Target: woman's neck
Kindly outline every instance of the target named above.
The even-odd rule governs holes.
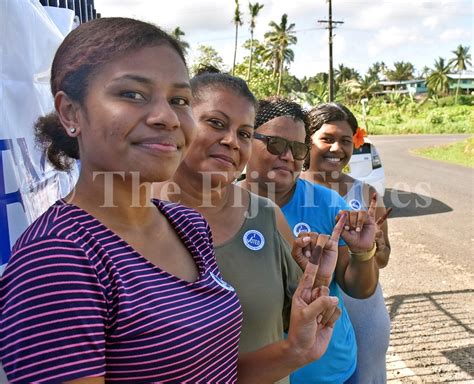
[[[280,207],[284,206],[293,196],[296,183],[291,187],[287,190],[283,190],[269,189],[267,183],[260,183],[257,181],[249,181],[248,179],[244,179],[239,185],[243,188],[260,196],[268,198],[274,202]]]
[[[151,183],[141,181],[137,176],[134,180],[134,175],[126,175],[110,172],[95,173],[94,176],[83,169],[73,190],[63,199],[68,202],[76,205],[102,220],[108,225],[113,222],[127,227],[142,226],[152,221],[156,213],[156,207],[151,201]]]
[[[182,204],[195,209],[201,212],[219,212],[228,206],[229,202],[232,198],[233,192],[233,185],[224,184],[212,185],[211,180],[206,180],[204,176],[200,173],[194,172],[184,172],[180,167],[169,183],[175,184],[176,193],[169,196],[172,201]],[[166,182],[162,188],[166,187]]]
[[[328,172],[324,172],[320,171],[310,168],[310,169],[302,173],[302,178],[307,180],[327,187],[336,191],[342,196],[344,196],[350,188],[354,180],[354,179],[347,175],[342,172],[334,171]]]

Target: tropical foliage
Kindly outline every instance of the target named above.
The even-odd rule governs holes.
[[[254,45],[253,47],[254,39],[254,32],[256,25],[256,19],[260,11],[264,6],[264,5],[258,3],[258,2],[253,4],[249,2],[250,23],[249,28],[251,35],[249,51],[250,55],[247,74],[247,81],[249,81],[251,77],[252,66],[253,62],[253,51]]]
[[[227,69],[224,64],[223,60],[216,50],[212,46],[206,45],[200,45],[198,48],[198,56],[194,63],[191,67],[191,73],[194,74],[203,66],[212,66],[222,71],[226,71]]]
[[[232,74],[234,74],[235,69],[237,52],[238,32],[239,26],[242,26],[243,22],[242,19],[242,15],[240,11],[239,1],[235,0],[235,9],[234,13],[233,22],[235,26],[235,37],[234,50],[234,54],[232,70]]]
[[[459,45],[456,50],[451,52],[456,56],[448,62],[456,72],[460,73],[465,70],[466,70],[468,65],[471,65],[471,56],[469,53],[469,47],[464,47],[461,45]],[[460,87],[460,82],[461,78],[459,75],[456,90],[456,100],[457,100]]]
[[[288,15],[283,13],[280,23],[272,21],[268,24],[272,29],[264,34],[266,45],[265,50],[261,53],[266,62],[272,61],[273,75],[278,77],[277,94],[278,96],[280,94],[283,71],[285,63],[291,63],[294,59],[294,52],[288,47],[297,43],[297,38],[294,31],[295,25],[294,23],[288,23]]]
[[[413,79],[414,67],[412,63],[408,62],[401,61],[394,63],[394,68],[386,70],[385,74],[388,80],[392,81],[396,81],[409,80]]]
[[[290,73],[290,68],[295,59],[295,54],[292,48],[298,41],[295,23],[290,22],[288,15],[284,13],[279,20],[270,22],[262,40],[255,39],[254,34],[258,17],[265,6],[258,2],[248,2],[248,26],[251,37],[241,46],[247,54],[238,64],[237,56],[239,29],[243,24],[243,17],[238,0],[234,0],[235,4],[234,15],[232,21],[235,27],[234,56],[232,67],[232,73],[247,80],[251,89],[259,97],[274,95],[285,95],[310,105],[328,100],[328,73],[321,72],[311,76],[298,79]],[[399,93],[410,92],[403,80],[425,80],[429,92],[427,96],[416,95],[417,101],[430,100],[434,105],[455,90],[454,103],[464,104],[465,94],[459,96],[461,76],[458,77],[458,84],[453,86],[453,72],[461,73],[473,65],[469,46],[458,45],[452,52],[453,56],[447,59],[440,57],[431,65],[416,69],[410,61],[398,61],[389,66],[383,61],[374,62],[365,74],[341,62],[337,63],[334,72],[336,100],[351,104],[357,104],[363,99],[380,98],[385,103],[398,107],[407,99]],[[200,45],[197,50],[196,58],[191,68],[193,74],[200,65],[211,65],[225,71],[226,69],[223,61],[216,50],[207,45]],[[182,45],[184,50],[189,50],[189,45],[184,39],[185,33],[177,26],[171,33]],[[383,83],[387,80],[400,83],[393,92],[393,84]],[[410,113],[417,113],[413,102]],[[391,117],[398,121],[397,112]],[[399,86],[402,92],[396,91]],[[414,95],[408,95],[413,99]]]
[[[448,75],[450,71],[450,67],[444,58],[440,57],[435,61],[434,68],[431,73],[428,77],[426,82],[428,87],[435,93],[444,95],[448,93],[449,87],[449,82]]]
[[[169,33],[179,42],[179,43],[185,55],[187,54],[190,47],[189,43],[182,39],[185,35],[185,33],[181,30],[182,29],[178,26]]]

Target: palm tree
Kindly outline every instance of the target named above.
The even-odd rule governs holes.
[[[382,62],[377,62],[373,63],[371,67],[368,70],[367,75],[374,80],[380,80],[384,74],[387,68],[385,64],[382,60]]]
[[[374,79],[373,77],[366,75],[365,77],[358,82],[358,88],[359,98],[361,99],[365,97],[368,98],[372,95],[372,93],[378,90],[379,90],[379,83],[378,79]]]
[[[351,80],[358,80],[360,79],[360,75],[355,69],[347,67],[343,64],[339,64],[335,71],[335,77],[338,83],[340,84],[346,81]]]
[[[397,81],[408,80],[413,79],[414,65],[408,62],[399,61],[401,62],[395,62],[394,65],[394,70],[387,70],[386,73],[387,78],[392,81]]]
[[[455,102],[457,103],[458,94],[460,86],[461,72],[467,69],[467,65],[471,65],[471,56],[469,53],[469,46],[464,47],[460,44],[452,53],[456,56],[449,61],[449,65],[459,74],[458,79],[455,97]]]
[[[431,69],[427,66],[425,65],[422,69],[420,73],[420,78],[424,79],[428,77],[430,75],[431,71]]]
[[[186,36],[185,35],[185,33],[181,30],[179,26],[177,27],[170,32],[171,36],[175,38],[179,43],[182,49],[184,54],[186,55],[188,50],[190,47],[189,43],[183,40],[182,37]]]
[[[447,75],[450,71],[450,67],[448,63],[446,63],[444,58],[440,57],[436,62],[435,60],[434,68],[431,73],[428,77],[426,83],[428,87],[436,93],[446,94],[449,89],[449,83]]]
[[[243,24],[242,19],[242,15],[240,11],[239,2],[238,0],[235,0],[235,11],[233,19],[233,23],[235,24],[235,39],[234,54],[232,71],[232,75],[234,75],[236,62],[237,49],[238,33],[238,28]]]
[[[249,81],[251,76],[251,72],[253,59],[253,46],[254,38],[253,40],[255,25],[256,27],[256,19],[260,11],[264,6],[263,4],[259,4],[258,2],[253,4],[249,2],[248,7],[249,5],[250,18],[251,16],[250,23],[250,28],[251,38],[250,43],[251,41],[250,48],[250,56],[247,77],[247,81]]]
[[[283,14],[279,25],[272,20],[268,25],[273,29],[270,31],[265,33],[264,36],[269,47],[268,51],[272,57],[274,65],[274,75],[278,71],[279,79],[278,77],[277,95],[280,94],[281,85],[284,65],[285,62],[290,62],[294,60],[294,52],[287,47],[297,42],[297,38],[294,31],[295,23],[288,24],[288,18],[287,14]]]

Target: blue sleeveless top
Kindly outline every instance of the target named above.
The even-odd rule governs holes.
[[[327,351],[320,359],[294,372],[290,377],[290,383],[295,384],[330,384],[341,383],[348,379],[356,369],[357,361],[357,349],[354,331],[343,301],[342,291],[333,278],[330,287],[330,295],[339,297],[339,306],[342,313],[335,325],[333,334]],[[335,223],[335,218],[340,210],[351,210],[338,193],[326,187],[303,180],[298,178],[295,191],[290,201],[281,208],[295,236],[302,231],[313,231],[325,234],[331,234]],[[341,239],[339,245],[345,245],[345,242]]]

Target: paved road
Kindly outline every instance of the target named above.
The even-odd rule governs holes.
[[[410,136],[371,136],[372,140],[379,149],[387,176],[386,205],[395,207],[389,223],[392,254],[388,267],[381,271],[381,280],[392,321],[391,344],[388,357],[388,375],[390,383],[426,383],[453,382],[474,383],[474,252],[472,248],[474,244],[474,169],[421,158],[409,153],[413,149],[427,146],[446,144],[463,139],[467,135],[414,135]]]

